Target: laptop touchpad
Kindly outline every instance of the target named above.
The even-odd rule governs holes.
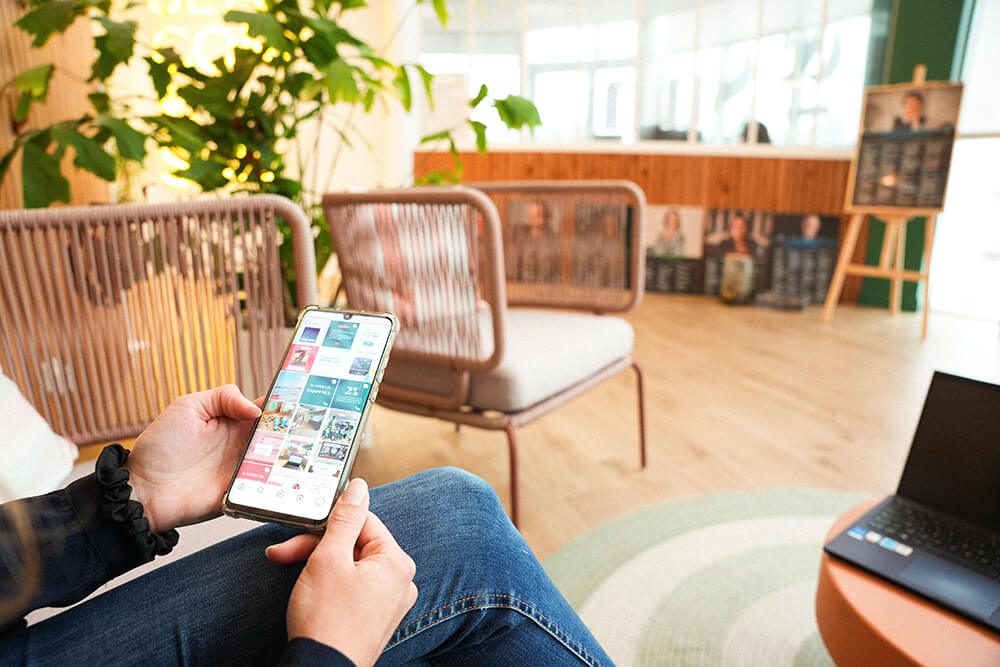
[[[985,619],[991,616],[1000,604],[1000,587],[995,582],[973,573],[962,571],[932,556],[920,555],[902,570],[899,576],[900,580],[915,588],[945,603]]]

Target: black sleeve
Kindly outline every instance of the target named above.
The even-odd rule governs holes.
[[[16,625],[22,625],[24,615],[38,608],[67,606],[80,600],[113,578],[144,563],[124,527],[104,517],[101,511],[102,489],[92,474],[71,483],[67,488],[44,495],[16,501],[26,515],[37,549],[37,555],[24,554],[24,543],[12,524],[9,503],[0,508],[0,585],[0,599],[12,599],[25,584],[19,568],[24,558],[34,557],[40,565],[40,583],[31,600],[7,620],[1,619],[0,636]]]
[[[299,637],[291,640],[286,646],[279,663],[279,667],[310,667],[314,666],[333,667],[355,667],[353,662],[334,648],[311,639]]]

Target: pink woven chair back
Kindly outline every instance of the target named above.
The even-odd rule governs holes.
[[[81,445],[134,437],[177,396],[233,381],[254,398],[265,391],[286,343],[282,269],[278,256],[276,219],[284,218],[294,230],[299,303],[316,302],[316,268],[308,222],[300,209],[283,197],[259,196],[158,205],[126,205],[34,210],[0,211],[0,366],[57,432]]]
[[[645,213],[645,196],[636,184],[627,181],[539,181],[535,182],[497,182],[468,184],[490,196],[498,209],[502,226],[503,246],[508,300],[510,305],[544,306],[562,308],[579,308],[604,312],[625,311],[637,305],[643,293],[644,257],[641,244]]]
[[[462,187],[430,187],[353,193],[334,193],[323,196],[323,207],[341,267],[347,299],[353,309],[394,312],[400,319],[401,329],[393,348],[393,358],[444,366],[456,370],[485,370],[497,364],[502,353],[506,312],[498,216],[491,202],[482,193]]]

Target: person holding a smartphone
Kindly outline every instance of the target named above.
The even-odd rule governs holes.
[[[231,385],[177,398],[136,440],[130,456],[109,448],[118,460],[99,459],[97,472],[53,493],[4,505],[0,511],[0,664],[350,664],[361,665],[435,661],[454,664],[612,664],[609,658],[552,583],[508,519],[493,490],[483,481],[458,469],[435,469],[369,491],[363,480],[351,481],[331,511],[322,535],[271,524],[251,530],[145,574],[44,621],[26,627],[22,617],[35,608],[72,605],[109,580],[143,563],[155,551],[162,553],[176,540],[175,528],[215,517],[261,410]],[[139,516],[123,516],[114,509],[140,502]],[[124,500],[110,489],[132,488]]]

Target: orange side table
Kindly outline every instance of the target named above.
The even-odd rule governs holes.
[[[815,604],[816,617],[821,637],[834,660],[840,667],[913,665],[944,666],[1000,665],[1000,636],[904,590],[823,553]],[[877,503],[877,498],[854,507],[837,519],[827,536],[827,540],[848,527],[859,517]]]

